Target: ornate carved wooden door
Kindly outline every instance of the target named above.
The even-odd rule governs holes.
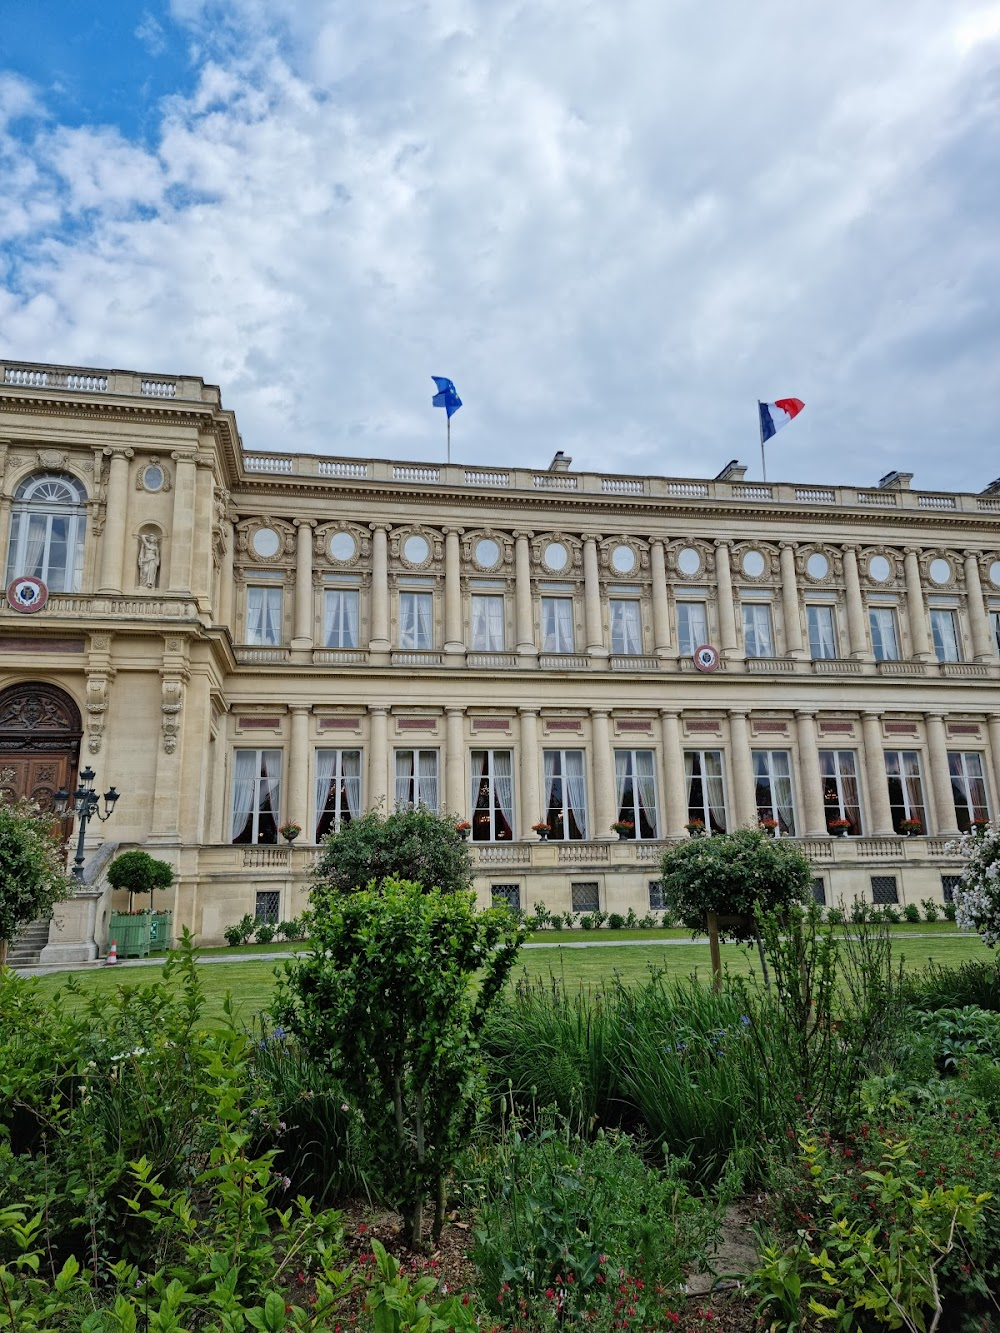
[[[51,809],[55,793],[62,787],[71,792],[76,786],[80,743],[82,728],[79,710],[70,695],[49,684],[25,682],[0,692],[0,772],[4,773],[3,789],[8,795],[33,799],[44,809]],[[72,821],[63,821],[63,835],[68,836]]]

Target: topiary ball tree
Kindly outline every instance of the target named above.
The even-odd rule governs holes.
[[[427,886],[434,886],[446,893],[471,890],[472,884],[472,866],[469,848],[456,826],[456,817],[438,814],[417,806],[385,816],[376,811],[354,818],[337,832],[326,837],[314,874],[317,882],[312,894],[314,904],[329,894],[365,890],[373,883],[377,887],[393,877]]]
[[[113,888],[127,890],[129,894],[128,910],[132,913],[134,894],[139,893],[150,893],[150,911],[153,906],[153,895],[156,890],[170,887],[174,879],[174,871],[168,862],[155,859],[142,850],[131,850],[114,859],[108,868],[107,877]]]

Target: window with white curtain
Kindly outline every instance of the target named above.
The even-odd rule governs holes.
[[[420,806],[437,813],[439,809],[439,752],[435,749],[403,749],[395,751],[395,805],[397,810]]]
[[[611,635],[611,653],[618,655],[641,655],[643,649],[640,604],[638,600],[612,599],[609,604]]]
[[[350,649],[356,649],[359,645],[359,591],[332,589],[326,591],[324,605],[324,643],[326,647]]]
[[[964,832],[969,830],[974,821],[988,820],[990,815],[982,756],[979,752],[948,752],[948,759],[950,776],[959,830]]]
[[[757,816],[759,820],[775,820],[777,825],[775,833],[780,836],[795,836],[795,824],[790,753],[786,751],[752,750]]]
[[[401,592],[399,598],[399,647],[405,650],[430,650],[433,646],[433,597],[432,593]]]
[[[337,832],[361,813],[361,750],[320,749],[316,751],[315,841],[319,841],[328,834]]]
[[[768,604],[743,602],[742,607],[744,642],[746,656],[754,658],[769,658],[775,656],[771,609]]]
[[[546,653],[574,653],[573,600],[568,597],[541,597],[542,651]]]
[[[473,594],[471,598],[471,646],[474,651],[495,652],[503,651],[505,646],[504,620],[505,620],[503,595],[491,595]]]
[[[508,750],[472,750],[470,800],[473,841],[512,841],[514,829],[514,794],[512,752]]]
[[[705,602],[685,601],[678,601],[676,605],[678,652],[681,656],[692,656],[697,648],[708,643],[707,608]]]
[[[849,834],[853,836],[861,835],[862,829],[857,759],[855,752],[848,750],[819,750],[819,756],[823,793],[825,819],[828,826],[834,820],[845,819],[849,821]]]
[[[901,825],[904,820],[919,820],[922,832],[928,832],[923,794],[920,756],[918,752],[885,751],[885,761],[892,821],[896,833],[903,832]]]
[[[238,749],[234,753],[234,767],[231,827],[231,842],[241,844],[276,843],[280,816],[281,774],[281,750]]]
[[[833,606],[808,604],[806,608],[810,650],[811,659],[835,659],[838,655]]]
[[[543,803],[543,816],[550,829],[549,837],[554,840],[584,840],[587,836],[586,790],[584,767],[585,752],[581,750],[547,750],[543,751],[545,789]]]
[[[895,609],[891,607],[869,607],[869,620],[873,652],[876,661],[894,661],[900,659],[899,644]]]
[[[68,475],[46,473],[30,477],[18,487],[12,508],[7,564],[7,584],[15,578],[28,576],[38,578],[46,584],[50,592],[79,592],[81,588],[85,526],[85,491],[81,484]]]
[[[635,828],[630,836],[640,839],[654,839],[658,837],[657,799],[655,776],[655,752],[651,750],[626,750],[616,749],[614,753],[615,765],[617,820],[630,822]]]
[[[277,587],[257,586],[247,586],[247,616],[246,641],[248,645],[267,646],[278,646],[282,640],[282,589]]]
[[[993,639],[994,651],[1000,653],[1000,611],[992,609],[989,613],[989,620]]]
[[[727,820],[723,755],[722,750],[687,750],[684,754],[688,812],[688,823],[699,819],[710,833],[723,833],[727,831]]]
[[[930,617],[935,655],[939,662],[957,662],[961,660],[957,620],[956,614],[953,610],[931,609]]]

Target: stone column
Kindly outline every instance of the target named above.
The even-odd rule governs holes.
[[[123,589],[123,568],[128,498],[128,460],[133,456],[134,450],[107,447],[103,452],[110,460],[106,496],[105,517],[101,546],[101,569],[99,591],[107,593],[121,593]],[[136,583],[136,575],[133,570],[129,583],[130,588]]]
[[[808,710],[796,710],[799,763],[803,802],[804,836],[811,837],[828,834],[823,796],[823,784],[821,774],[817,736],[816,713]]]
[[[731,657],[736,656],[737,646],[736,622],[730,562],[730,543],[718,540],[715,544],[715,557],[720,645],[722,656]]]
[[[928,712],[924,715],[928,746],[929,784],[934,820],[934,832],[941,836],[958,836],[959,832],[953,792],[950,775],[944,717],[940,714]]]
[[[967,550],[964,561],[966,591],[968,610],[975,660],[981,662],[992,662],[996,660],[997,653],[984,602],[980,573],[978,553]]]
[[[190,592],[192,583],[192,567],[196,479],[196,465],[194,456],[174,451],[171,456],[175,464],[173,516],[170,537],[170,571],[168,589],[172,592]]]
[[[993,818],[996,822],[998,805],[1000,801],[1000,713],[989,714],[987,719],[990,747],[990,751],[992,770],[992,800],[990,808],[993,812]]]
[[[224,546],[219,577],[219,603],[216,613],[216,621],[227,628],[233,638],[235,629],[234,616],[234,561],[235,529],[232,521],[226,517],[222,524]]]
[[[156,739],[156,755],[152,813],[148,843],[172,844],[180,841],[179,817],[181,804],[183,747],[182,742],[185,729],[183,721],[186,687],[189,676],[186,662],[184,640],[172,637],[166,637],[161,665],[161,703],[160,726]]]
[[[307,650],[313,648],[314,638],[313,537],[313,522],[299,518],[295,523],[297,528],[295,597],[294,604],[294,636],[291,642],[291,648]]]
[[[379,705],[375,706],[369,705],[370,723],[370,738],[368,764],[368,786],[367,809],[388,812],[389,804],[388,769],[388,707]]]
[[[782,542],[780,546],[780,563],[782,602],[786,649],[789,656],[800,658],[804,657],[802,626],[796,577],[794,553],[795,549],[794,544]]]
[[[892,836],[895,832],[892,822],[885,762],[880,713],[872,711],[861,714],[872,831],[876,836]]]
[[[462,620],[461,574],[459,530],[454,528],[446,528],[445,536],[445,654],[454,658],[450,665],[463,665],[456,659],[465,655],[465,647]]]
[[[530,551],[528,534],[522,532],[515,535],[515,591],[517,652],[522,658],[537,657],[537,650],[535,642],[530,570]]]
[[[292,704],[290,708],[291,718],[285,809],[285,821],[299,823],[303,830],[303,843],[314,842],[315,825],[310,823],[309,778],[309,728],[310,706]]]
[[[609,827],[619,813],[615,803],[614,775],[612,766],[610,720],[609,709],[591,709],[591,719],[593,746],[594,798],[594,823],[597,827],[592,830],[591,837],[601,840],[610,840],[615,836]]]
[[[587,651],[592,658],[607,658],[609,654],[604,641],[601,606],[600,585],[597,552],[597,538],[593,535],[586,535],[584,539],[583,561],[584,567],[585,621]]]
[[[539,801],[538,709],[522,708],[518,710],[520,715],[520,800],[521,840],[534,841],[531,826],[543,818],[544,814]]]
[[[388,552],[387,529],[386,525],[372,524],[373,538],[372,603],[370,651],[374,653],[386,653],[390,652],[389,623]]]
[[[666,582],[666,572],[664,543],[661,538],[651,538],[650,552],[652,585],[652,612],[654,651],[659,658],[676,657],[671,645],[670,621]]]
[[[446,801],[446,812],[458,819],[471,819],[471,811],[467,809],[468,801],[465,778],[464,708],[451,707],[446,710],[446,779],[445,783]]]
[[[757,810],[747,711],[730,709],[729,714],[731,764],[733,780],[733,790],[732,794],[736,825],[757,825]]]
[[[207,610],[211,596],[213,564],[212,547],[212,528],[214,504],[214,468],[212,455],[198,455],[196,462],[195,487],[195,521],[193,559],[192,590],[201,604],[199,609]]]
[[[660,709],[664,778],[664,816],[662,837],[683,837],[688,816],[686,781],[681,738],[680,717],[677,711]]]
[[[913,657],[917,660],[928,661],[933,659],[929,641],[927,613],[921,583],[918,556],[918,551],[914,548],[905,548],[904,565],[908,619]]]
[[[852,546],[843,547],[842,556],[845,586],[849,652],[852,659],[870,662],[874,660],[868,645],[868,638],[864,606],[860,586],[856,548]]]

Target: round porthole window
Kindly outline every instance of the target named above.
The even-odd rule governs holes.
[[[157,492],[163,488],[165,478],[164,473],[162,468],[156,465],[149,465],[145,469],[142,475],[143,485],[148,492]]]
[[[544,550],[544,561],[548,568],[557,572],[564,570],[569,563],[569,554],[563,543],[552,542],[547,544]]]
[[[495,540],[488,538],[482,538],[477,543],[475,549],[475,560],[482,568],[491,569],[499,563],[500,557],[500,547]]]
[[[989,577],[994,586],[1000,587],[1000,561],[995,561],[990,564]]]
[[[413,534],[406,539],[403,548],[403,556],[411,565],[421,565],[426,562],[430,554],[429,542],[422,536],[418,534]]]
[[[829,574],[829,562],[826,556],[819,552],[813,552],[808,558],[806,566],[807,572],[810,577],[816,580],[822,580]]]
[[[677,567],[682,574],[689,577],[696,575],[700,572],[702,564],[701,554],[694,548],[690,547],[684,547],[677,553]]]
[[[875,555],[868,560],[868,575],[871,580],[877,583],[883,583],[889,580],[892,572],[889,560],[884,555]]]
[[[761,552],[753,549],[746,551],[742,560],[742,570],[745,575],[752,578],[757,578],[764,574],[766,566],[765,558]]]
[[[331,537],[328,548],[330,556],[333,560],[340,562],[347,562],[353,558],[357,549],[357,544],[354,537],[349,532],[338,532]]]
[[[279,534],[271,528],[262,527],[253,534],[252,547],[254,554],[263,559],[273,558],[280,550],[281,542]]]
[[[929,568],[929,574],[931,581],[940,586],[946,584],[951,580],[952,574],[952,569],[949,561],[943,558],[938,558],[931,561]]]
[[[614,570],[620,574],[629,574],[634,570],[637,562],[635,553],[630,546],[624,545],[615,546],[611,555],[611,563]]]

